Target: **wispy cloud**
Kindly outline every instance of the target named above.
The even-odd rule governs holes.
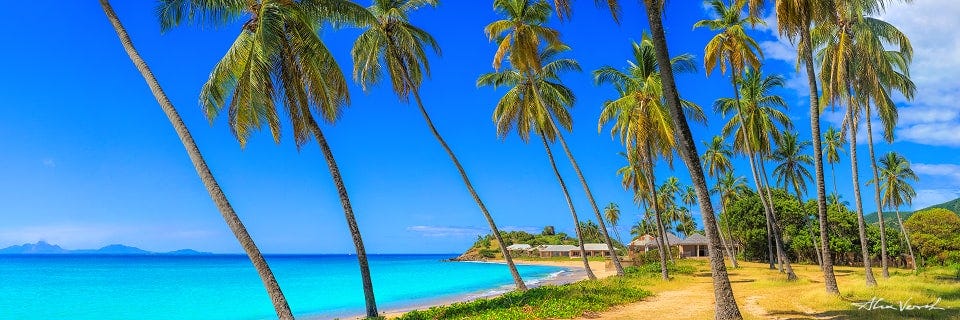
[[[50,158],[46,158],[41,160],[41,164],[46,167],[51,168],[52,168],[56,167],[56,163],[54,159]]]
[[[960,165],[950,164],[932,164],[916,163],[911,165],[912,168],[917,174],[942,178],[950,179],[953,184],[960,184]]]
[[[917,190],[917,194],[913,201],[913,209],[920,209],[953,200],[960,197],[960,190],[954,189],[923,189]]]
[[[433,237],[472,237],[486,233],[488,233],[486,229],[471,227],[441,226],[428,226],[421,225],[417,226],[411,226],[406,228],[406,230],[418,233],[424,236]]]

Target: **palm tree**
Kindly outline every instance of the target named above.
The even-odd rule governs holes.
[[[778,184],[785,189],[793,188],[800,203],[803,204],[803,195],[806,191],[807,181],[814,179],[806,166],[813,164],[813,157],[805,153],[805,149],[812,144],[808,141],[798,141],[798,134],[789,132],[782,134],[777,142],[777,148],[771,157],[779,164],[774,169],[773,174]]]
[[[718,195],[720,200],[721,216],[723,216],[727,205],[736,197],[747,190],[746,178],[742,177],[736,177],[732,171],[726,171],[717,179],[717,186],[711,190]],[[733,246],[732,233],[730,232],[729,219],[728,217],[726,227],[729,241],[727,246],[727,253],[731,260],[733,268],[739,268],[735,255],[731,253],[729,248]]]
[[[551,11],[550,5],[543,0],[494,0],[494,9],[503,14],[506,19],[495,21],[486,26],[484,31],[490,40],[498,42],[498,49],[493,61],[494,68],[499,69],[504,58],[509,59],[511,65],[520,72],[534,74],[542,65],[543,61],[537,56],[541,43],[545,42],[546,48],[555,48],[561,45],[559,38],[559,32],[543,25],[549,16]],[[581,184],[597,220],[606,245],[618,275],[623,275],[624,271],[615,248],[608,232],[599,208],[588,185],[580,167],[574,157],[562,133],[555,127],[557,137]],[[534,98],[543,100],[538,94],[540,90],[533,89]],[[531,85],[537,87],[537,83]]]
[[[573,92],[559,81],[559,72],[567,70],[581,71],[579,64],[574,59],[558,59],[557,55],[570,49],[562,45],[557,49],[546,49],[540,55],[539,60],[547,63],[535,73],[522,72],[516,69],[488,73],[480,76],[477,82],[478,86],[492,86],[496,88],[502,86],[510,88],[497,104],[493,118],[496,125],[498,138],[504,139],[512,130],[517,132],[523,142],[528,142],[532,131],[540,136],[553,171],[558,181],[573,219],[579,244],[580,256],[589,279],[596,279],[589,265],[584,244],[584,236],[579,219],[565,183],[557,167],[550,146],[556,139],[558,130],[554,126],[553,118],[562,119],[558,124],[568,131],[573,125],[568,109],[575,103]],[[535,96],[548,97],[540,100],[532,98]],[[542,90],[545,92],[533,93],[532,90]]]
[[[690,210],[686,207],[678,207],[677,209],[678,223],[675,228],[678,233],[682,233],[684,237],[688,237],[697,231],[696,224],[692,217]]]
[[[872,100],[877,102],[879,114],[884,123],[887,141],[892,141],[894,127],[896,123],[896,107],[889,98],[889,89],[899,90],[912,97],[912,84],[904,74],[900,74],[898,70],[905,72],[913,51],[906,36],[890,24],[870,16],[883,12],[885,1],[851,1],[834,3],[835,16],[826,23],[819,24],[813,31],[813,43],[822,49],[817,54],[821,67],[820,77],[823,84],[823,94],[821,104],[846,104],[845,129],[849,133],[852,176],[863,260],[867,286],[876,286],[876,281],[872,273],[860,192],[856,145],[856,136],[862,110],[870,117],[868,109]],[[898,46],[898,50],[888,50],[887,46]],[[884,248],[885,236],[880,246]],[[878,210],[878,215],[882,216],[882,210]],[[882,253],[882,261],[887,258]]]
[[[726,172],[732,172],[733,166],[730,157],[732,157],[733,153],[729,146],[725,142],[723,136],[714,136],[709,143],[704,142],[706,149],[702,157],[703,165],[707,167],[707,174],[714,179]],[[739,267],[735,257],[730,250],[730,246],[732,246],[732,238],[725,247],[726,252],[731,261],[733,268]],[[695,202],[695,190],[689,187],[684,197],[694,196],[691,200]],[[723,230],[719,225],[719,219],[715,219],[718,223],[717,227],[722,242],[724,237]],[[727,228],[728,234],[728,239],[730,239],[729,228]],[[721,207],[721,214],[725,208]],[[693,205],[694,203],[689,203],[689,205]]]
[[[618,229],[618,224],[620,217],[621,212],[618,205],[616,203],[610,202],[604,209],[604,214],[606,221],[610,223],[611,227],[612,225],[617,238],[620,243],[623,244],[622,238],[620,237]]]
[[[205,17],[220,11],[237,12],[250,16],[237,39],[214,69],[201,91],[201,102],[211,123],[228,106],[230,128],[242,147],[254,130],[267,126],[278,144],[281,135],[280,116],[276,105],[279,99],[294,130],[294,141],[298,150],[312,138],[318,142],[337,191],[355,247],[365,297],[367,317],[377,317],[378,313],[368,261],[363,242],[347,190],[334,155],[313,113],[317,112],[327,123],[335,123],[349,99],[346,80],[338,64],[317,34],[316,23],[322,21],[363,25],[372,22],[372,17],[364,8],[344,0],[318,0],[288,3],[266,2],[250,6],[243,3],[213,3],[182,0],[163,0],[158,9],[162,30],[168,30],[184,23],[213,24],[218,27],[228,24],[230,20],[210,21]]]
[[[706,27],[712,30],[721,30],[706,46],[704,53],[704,63],[708,77],[714,68],[718,67],[722,73],[726,73],[728,63],[731,70],[731,80],[735,95],[732,106],[738,109],[737,114],[743,114],[740,110],[740,99],[739,78],[749,65],[754,69],[759,69],[762,53],[756,41],[745,32],[745,24],[763,24],[762,20],[753,16],[742,17],[744,3],[740,1],[734,2],[731,6],[727,6],[722,0],[712,0],[710,4],[717,18],[701,20],[694,24],[694,28]],[[739,146],[746,149],[751,166],[751,170],[754,176],[767,219],[769,260],[771,270],[774,266],[773,242],[770,236],[773,232],[771,205],[766,201],[764,193],[752,157],[753,153],[752,146],[748,145]],[[777,257],[782,261],[782,251],[777,249]],[[746,124],[741,117],[740,124]]]
[[[187,127],[148,66],[134,46],[132,40],[113,9],[108,0],[100,0],[101,6],[116,32],[121,43],[131,60],[146,81],[156,99],[177,133],[200,178],[225,221],[248,256],[258,273],[271,300],[278,317],[282,319],[293,319],[293,315],[277,281],[263,256],[236,213],[214,177]]]
[[[846,143],[841,132],[836,128],[831,126],[824,134],[823,145],[823,152],[827,160],[831,167],[831,174],[833,179],[834,189],[834,193],[838,193],[838,189],[836,179],[835,164],[840,162],[840,154],[844,151],[843,147]]]
[[[661,67],[663,95],[677,133],[678,145],[677,149],[688,170],[696,192],[704,223],[706,236],[709,241],[709,248],[715,248],[721,244],[715,221],[714,212],[705,178],[694,140],[684,113],[675,80],[662,19],[664,6],[664,0],[644,0],[648,24],[651,29],[652,40],[655,50],[656,60]],[[722,256],[718,250],[709,250],[711,272],[714,286],[715,319],[743,319],[737,305]]]
[[[411,94],[430,131],[453,162],[467,189],[485,217],[493,235],[500,245],[500,250],[506,261],[517,289],[525,291],[526,287],[517,270],[512,258],[503,243],[500,232],[486,207],[475,190],[459,160],[438,131],[423,104],[419,91],[424,75],[429,76],[429,63],[426,54],[428,48],[439,54],[440,48],[434,38],[424,30],[410,23],[409,18],[410,12],[425,6],[435,7],[438,0],[375,0],[368,9],[376,21],[356,39],[351,53],[354,61],[354,77],[366,91],[384,77],[381,69],[386,68],[394,92],[402,102],[408,102]]]
[[[781,35],[785,36],[792,42],[799,40],[798,50],[798,67],[802,60],[807,76],[810,102],[809,111],[816,184],[818,214],[821,248],[828,248],[829,244],[826,195],[824,177],[822,147],[820,139],[821,130],[820,119],[819,93],[814,65],[811,26],[815,23],[822,23],[831,19],[832,13],[832,0],[777,0],[775,4],[778,30]],[[839,291],[833,267],[833,260],[828,250],[824,250],[820,254],[825,287],[828,294],[839,295]],[[761,0],[749,0],[751,14],[759,17],[759,8],[765,2]]]
[[[598,131],[607,123],[612,122],[611,134],[620,136],[621,141],[627,148],[628,154],[640,163],[634,171],[644,177],[635,181],[643,180],[654,215],[660,234],[665,235],[666,231],[663,227],[662,211],[654,184],[654,163],[659,156],[668,160],[672,157],[675,144],[673,126],[664,105],[659,71],[660,67],[654,56],[654,48],[650,38],[644,35],[640,43],[632,43],[634,61],[628,62],[628,69],[623,71],[606,65],[593,72],[596,84],[608,83],[613,84],[619,95],[617,99],[605,102],[598,122]],[[670,61],[682,71],[695,70],[691,55],[682,55]],[[664,251],[670,247],[663,243],[665,236],[661,236],[657,239],[661,255],[661,274],[664,280],[669,279],[666,267],[667,256]],[[690,102],[683,101],[685,110],[698,120],[704,119],[701,108]]]
[[[738,82],[741,86],[736,99],[724,98],[716,100],[714,108],[723,114],[736,112],[722,129],[723,134],[735,137],[733,145],[736,150],[747,155],[757,190],[764,208],[773,245],[768,247],[769,256],[774,258],[774,253],[785,269],[789,280],[797,278],[784,251],[778,219],[772,201],[772,196],[765,181],[766,173],[763,165],[765,157],[771,154],[773,141],[779,140],[782,134],[777,125],[789,130],[792,126],[788,116],[778,108],[786,108],[786,103],[777,95],[773,93],[774,88],[783,87],[783,78],[777,75],[764,76],[758,72],[748,70]],[[774,268],[772,258],[769,267]]]
[[[899,208],[904,205],[912,205],[912,200],[916,193],[910,183],[910,181],[917,181],[918,177],[910,167],[909,162],[902,156],[894,152],[888,152],[885,157],[880,160],[881,166],[880,179],[880,183],[883,194],[883,199],[884,207],[892,209],[896,211],[899,226],[907,244],[911,259],[914,263],[914,270],[916,271],[916,262],[908,234],[904,227]]]

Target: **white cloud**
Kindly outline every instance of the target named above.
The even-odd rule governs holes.
[[[924,189],[920,190],[917,190],[917,194],[913,201],[912,209],[920,209],[953,200],[960,196],[960,190],[952,189]]]
[[[42,165],[49,168],[52,168],[56,167],[56,163],[54,159],[50,158],[46,158],[41,160]]]
[[[960,165],[950,164],[931,164],[917,163],[911,165],[912,168],[917,174],[941,178],[952,179],[951,183],[960,184]]]
[[[420,226],[412,226],[405,228],[409,231],[416,232],[429,237],[472,237],[488,233],[486,229],[471,227],[436,226]]]

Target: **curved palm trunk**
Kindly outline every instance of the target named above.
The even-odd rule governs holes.
[[[735,100],[737,111],[737,117],[741,125],[741,130],[744,143],[751,170],[751,173],[754,179],[758,194],[764,210],[767,230],[768,254],[769,269],[775,269],[775,259],[779,256],[775,254],[775,248],[773,239],[775,233],[771,221],[771,207],[767,205],[766,197],[763,191],[761,182],[758,176],[753,158],[753,151],[747,133],[747,127],[743,117],[743,113],[740,103],[740,99],[738,83],[738,71],[733,69],[731,79],[735,96]],[[782,265],[779,271],[783,272]],[[778,254],[780,250],[776,250]]]
[[[821,248],[820,255],[825,287],[828,294],[839,295],[839,290],[834,272],[832,255],[829,250],[829,243],[827,211],[822,149],[820,123],[820,110],[817,84],[812,53],[812,47],[809,25],[801,30],[801,40],[803,49],[801,54],[807,74],[810,93],[810,117],[812,144],[814,155],[817,202]]]
[[[724,246],[726,253],[730,260],[733,268],[739,268],[738,263],[735,256],[731,251],[732,243],[732,235],[729,234],[729,227],[728,230],[728,244]],[[724,237],[723,232],[719,224],[719,219],[716,220],[717,225],[717,229],[719,233],[722,242]],[[725,206],[721,203],[721,217],[725,211]]]
[[[367,256],[360,231],[351,204],[345,185],[338,166],[331,149],[324,136],[320,127],[312,117],[307,117],[308,124],[314,134],[328,167],[330,173],[336,187],[345,216],[348,227],[354,244],[360,271],[365,300],[366,314],[368,318],[373,318],[378,317],[378,311]]]
[[[662,12],[663,0],[644,0],[647,13],[647,17],[655,47],[656,58],[661,70],[664,93],[676,129],[679,144],[677,149],[687,168],[696,192],[706,235],[709,241],[708,247],[715,299],[715,319],[737,320],[742,319],[721,253],[716,248],[721,244],[715,225],[713,208],[694,140],[682,109],[673,74],[668,47],[662,21]]]
[[[854,120],[853,115],[854,102],[851,98],[848,102],[847,115],[849,126],[848,134],[850,141],[850,155],[854,193],[858,222],[858,227],[861,250],[865,274],[866,286],[871,287],[876,286],[876,281],[873,274],[871,264],[866,235],[866,227],[863,213],[859,182],[856,146],[857,142],[856,138],[857,130],[857,126]]]
[[[880,191],[880,183],[878,169],[874,149],[872,131],[871,110],[869,102],[866,103],[866,121],[868,137],[868,148],[870,156],[870,161],[872,170],[875,189],[875,199],[877,206],[877,211],[880,229],[881,251],[881,273],[883,278],[889,278],[887,249],[885,233],[885,222],[883,216],[883,214]]]
[[[906,230],[901,217],[900,212],[898,207],[896,213],[899,225],[902,233],[907,244],[911,260],[913,260],[914,266],[915,273],[918,267],[916,258],[913,251],[912,246],[910,242],[909,235]]]
[[[568,146],[562,134],[555,124],[554,128],[559,139],[560,143],[572,165],[585,191],[588,201],[591,205],[597,219],[600,230],[603,236],[613,263],[619,276],[624,275],[624,271],[620,261],[619,256],[612,242],[599,209],[580,168]],[[534,92],[538,92],[535,88]],[[539,97],[539,93],[537,93],[538,99]]]
[[[667,266],[668,257],[673,257],[668,243],[666,239],[666,231],[663,224],[662,216],[659,209],[659,204],[658,197],[654,182],[655,177],[654,172],[654,166],[649,146],[644,142],[645,156],[642,157],[646,167],[644,171],[647,177],[647,186],[651,193],[651,204],[659,234],[657,241],[660,248],[659,252],[661,269],[661,275],[663,280],[669,280],[669,276]]]
[[[271,300],[278,317],[285,320],[294,318],[291,310],[282,292],[280,287],[266,261],[229,202],[210,170],[185,124],[153,74],[134,46],[128,34],[113,9],[108,0],[100,0],[101,6],[116,32],[126,52],[135,66],[145,79],[153,94],[171,123],[185,148],[200,178],[225,221],[248,256],[258,273]]]
[[[770,208],[771,225],[774,232],[774,238],[779,259],[781,266],[780,272],[786,272],[789,280],[796,280],[797,277],[793,270],[792,265],[785,251],[779,221],[774,207],[771,193],[763,160],[758,159],[767,198],[768,204]]]
[[[540,135],[552,168],[562,190],[573,219],[580,252],[585,271],[589,279],[596,279],[596,277],[592,271],[587,258],[584,243],[583,235],[581,226],[575,209],[564,181],[558,169],[550,147],[542,132]]]
[[[426,122],[431,132],[451,159],[459,173],[467,189],[478,206],[486,219],[496,240],[498,241],[501,252],[505,259],[514,281],[515,285],[518,290],[526,290],[527,288],[518,271],[509,252],[503,242],[500,232],[486,207],[475,190],[466,173],[456,156],[437,130],[433,123],[422,102],[418,89],[414,88],[412,92],[415,98],[418,108]],[[404,78],[407,83],[409,83],[409,79]]]

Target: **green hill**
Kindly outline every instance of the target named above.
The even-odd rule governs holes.
[[[935,208],[942,208],[951,211],[960,215],[960,198],[958,198],[953,200],[914,211],[902,211],[901,215],[904,221],[908,219],[914,212]],[[896,217],[895,212],[890,212],[884,211],[884,220],[888,223],[896,223]],[[873,212],[864,216],[867,223],[878,223],[878,218],[877,213]]]

